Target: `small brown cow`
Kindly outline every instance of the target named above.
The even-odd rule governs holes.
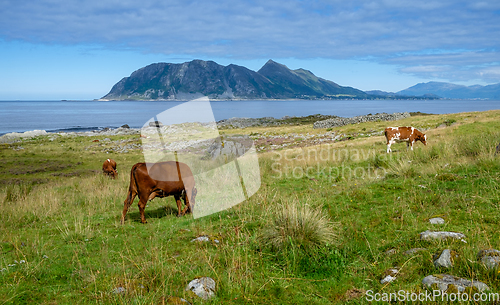
[[[117,165],[115,161],[112,159],[106,159],[108,160],[104,161],[102,168],[104,174],[107,175],[111,176],[114,180],[115,179],[118,173],[117,168],[116,170]]]
[[[387,140],[387,153],[391,153],[391,145],[397,142],[407,142],[407,148],[410,147],[413,151],[413,144],[417,141],[421,141],[425,146],[426,144],[427,136],[413,127],[387,127],[384,132],[385,136]]]
[[[124,223],[126,213],[137,195],[139,198],[138,206],[142,223],[147,223],[144,212],[147,202],[157,197],[163,198],[173,194],[178,208],[178,217],[183,216],[186,212],[191,212],[197,191],[195,187],[195,180],[190,168],[186,164],[174,161],[169,161],[151,164],[141,163],[135,164],[131,170],[130,183],[127,197],[124,203],[124,208],[122,214],[121,223]],[[184,210],[182,210],[181,196],[183,196],[185,206]]]

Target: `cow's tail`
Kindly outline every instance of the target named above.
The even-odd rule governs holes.
[[[384,135],[387,141],[387,145],[389,143],[389,139],[387,127],[384,131]]]
[[[137,190],[138,190],[136,178],[135,173],[137,169],[140,164],[136,164],[132,167],[130,177],[130,183],[128,192],[127,197],[125,201],[126,206],[130,206],[132,203],[133,198],[138,194]]]

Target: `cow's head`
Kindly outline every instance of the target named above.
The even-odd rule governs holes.
[[[425,146],[426,144],[426,142],[427,138],[425,134],[422,133],[417,136],[417,140],[421,141]]]

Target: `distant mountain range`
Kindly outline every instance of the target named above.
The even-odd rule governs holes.
[[[233,65],[223,66],[211,61],[195,60],[181,64],[161,63],[152,64],[135,71],[128,77],[124,78],[114,85],[109,93],[100,99],[103,100],[181,100],[207,96],[211,99],[378,99],[382,98],[387,99],[443,98],[493,98],[500,99],[500,84],[487,86],[475,86],[467,87],[444,83],[431,82],[424,84],[419,84],[404,90],[394,93],[379,91],[369,91],[365,92],[355,88],[341,86],[334,82],[317,77],[312,72],[302,69],[293,70],[270,59],[257,73],[243,66]]]
[[[443,98],[456,99],[500,99],[500,83],[486,86],[477,85],[469,86],[458,85],[442,82],[429,82],[425,83],[421,83],[398,92],[398,94],[405,95],[417,95],[432,94]]]

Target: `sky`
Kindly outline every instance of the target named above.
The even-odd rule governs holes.
[[[215,1],[167,0],[0,0],[0,100],[55,100],[64,99],[87,100],[99,98],[107,94],[113,85],[139,68],[158,62],[180,63],[197,59],[212,60],[222,65],[238,64],[257,72],[270,58],[293,69],[304,68],[322,78],[362,90],[400,91],[421,82],[439,81],[465,85],[484,85],[500,83],[500,1],[425,0],[411,1],[377,0],[372,1],[344,0],[219,0]]]

